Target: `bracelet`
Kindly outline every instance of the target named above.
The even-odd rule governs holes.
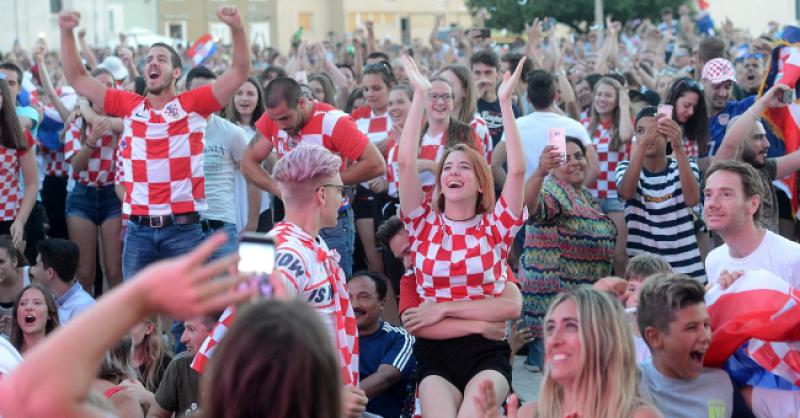
[[[86,144],[85,142],[85,146],[90,149],[95,150],[93,149],[97,149],[97,146],[96,145],[92,145],[87,142]]]

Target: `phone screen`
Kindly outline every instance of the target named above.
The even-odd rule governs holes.
[[[258,288],[260,295],[264,297],[271,297],[272,291],[271,275],[274,271],[275,265],[276,250],[274,242],[272,238],[263,234],[256,234],[246,233],[241,236],[239,247],[239,254],[240,258],[238,268],[240,273],[249,274],[251,278],[250,282],[250,286]]]
[[[672,118],[673,110],[673,105],[662,104],[658,106],[657,111],[658,114],[662,114],[666,117],[671,119]]]

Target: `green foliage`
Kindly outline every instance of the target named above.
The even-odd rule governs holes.
[[[496,29],[507,29],[512,32],[520,33],[525,30],[525,23],[531,23],[535,17],[542,18],[548,16],[556,18],[560,22],[576,28],[588,28],[594,21],[594,0],[466,0],[466,4],[472,11],[476,11],[483,7],[487,8],[492,16],[487,22],[487,26]],[[648,17],[655,22],[660,21],[659,11],[665,7],[671,7],[676,18],[678,6],[687,3],[687,0],[604,0],[604,14],[612,16],[614,20],[624,21]]]

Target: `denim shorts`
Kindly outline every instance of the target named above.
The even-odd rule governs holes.
[[[610,212],[623,212],[625,207],[625,200],[618,198],[607,198],[603,199],[597,199],[599,205],[603,212],[607,214]]]
[[[103,224],[106,220],[121,216],[121,203],[116,194],[112,185],[98,187],[92,186],[87,186],[80,183],[76,183],[73,189],[67,196],[66,211],[66,217],[74,216],[83,218],[88,220],[99,226]]]

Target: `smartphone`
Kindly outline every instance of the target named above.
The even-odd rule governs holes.
[[[295,72],[292,78],[294,78],[298,83],[303,84],[308,84],[308,80],[306,71],[298,71],[296,72]]]
[[[780,103],[790,104],[794,102],[794,91],[791,89],[785,89],[779,99]]]
[[[262,297],[270,297],[272,294],[272,286],[270,278],[275,268],[276,250],[274,240],[270,235],[259,233],[243,233],[240,239],[239,246],[239,254],[240,258],[238,266],[239,272],[249,274],[252,279],[244,285],[252,287],[256,287]]]
[[[565,128],[548,128],[548,145],[552,145],[556,147],[556,151],[560,154],[562,163],[566,161],[566,147]]]
[[[671,105],[666,104],[662,104],[658,106],[657,110],[657,114],[662,114],[666,117],[670,119],[672,118],[673,112],[673,106]]]
[[[491,29],[489,28],[474,28],[470,30],[472,31],[470,32],[475,33],[478,38],[490,38],[491,36]]]

